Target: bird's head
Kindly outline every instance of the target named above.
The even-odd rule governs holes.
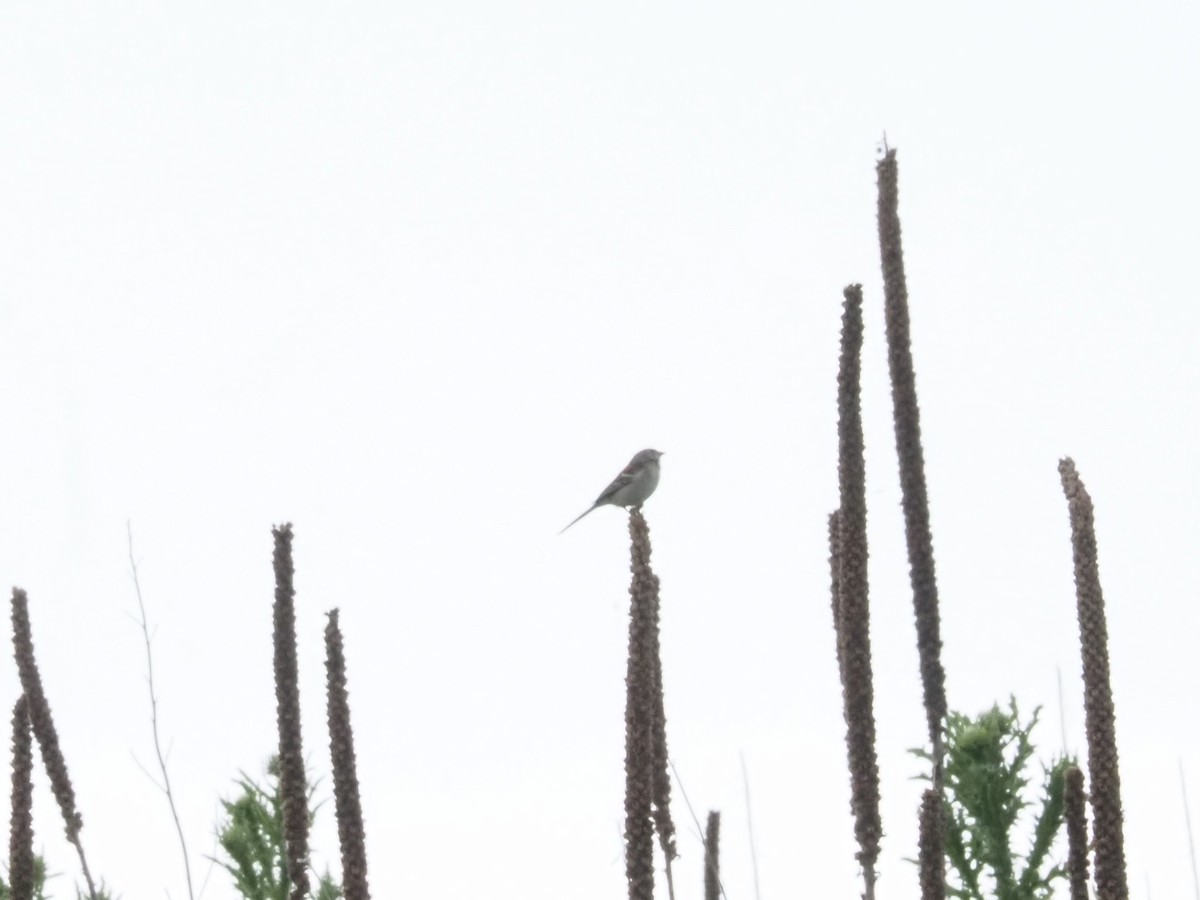
[[[657,464],[663,454],[659,451],[652,449],[645,449],[636,454],[631,464],[639,466],[652,463]]]

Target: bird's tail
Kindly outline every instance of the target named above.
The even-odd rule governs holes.
[[[566,526],[559,532],[560,535],[597,508],[597,505],[593,505],[582,513]]]

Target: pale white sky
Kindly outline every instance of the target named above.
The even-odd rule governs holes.
[[[878,727],[886,828],[880,896],[911,899],[919,765],[905,752],[924,738],[882,335],[873,166],[882,132],[900,152],[901,202],[951,705],[972,713],[1013,692],[1025,708],[1046,704],[1040,747],[1061,749],[1055,669],[1063,669],[1067,744],[1083,749],[1068,523],[1055,461],[1072,453],[1094,498],[1110,627],[1133,895],[1179,897],[1191,888],[1176,761],[1200,781],[1197,685],[1198,309],[1195,282],[1200,7],[1193,4],[824,5],[604,4],[47,3],[5,4],[0,25],[0,574],[28,590],[40,664],[80,803],[90,864],[129,899],[185,895],[166,806],[134,761],[152,759],[141,647],[124,543],[132,519],[155,636],[163,731],[196,869],[210,851],[217,804],[239,769],[256,772],[275,742],[270,644],[271,524],[294,521],[306,748],[318,773],[327,773],[321,633],[327,608],[342,607],[374,896],[576,898],[620,897],[627,538],[622,513],[608,508],[557,535],[639,448],[666,450],[661,487],[646,507],[663,591],[663,645],[670,747],[696,811],[723,810],[725,885],[731,900],[754,896],[738,752],[748,759],[763,898],[856,895],[856,874],[828,593],[825,516],[836,505],[834,388],[842,286],[862,280],[867,296],[864,377]],[[38,786],[34,821],[64,896],[75,871],[48,789]],[[680,804],[680,897],[701,895],[701,847]],[[318,818],[315,859],[337,864],[331,805]],[[0,667],[2,709],[18,692],[12,667]],[[205,897],[234,896],[218,871]]]

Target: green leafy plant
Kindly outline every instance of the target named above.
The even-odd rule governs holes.
[[[33,900],[48,900],[48,895],[44,892],[47,879],[47,874],[45,860],[38,854],[34,858],[33,881]],[[11,889],[5,878],[0,878],[0,900],[11,900]]]
[[[235,781],[242,793],[234,799],[221,801],[225,816],[218,830],[218,842],[229,859],[218,861],[233,877],[236,889],[247,900],[288,900],[290,884],[287,874],[287,858],[283,828],[283,803],[280,788],[278,759],[272,756],[267,765],[265,786],[256,782],[244,773]],[[313,900],[340,900],[343,895],[341,887],[327,872],[319,880]],[[308,790],[310,822],[316,811],[311,803],[316,787],[310,784]]]
[[[1065,878],[1064,868],[1048,858],[1063,821],[1064,772],[1076,762],[1065,755],[1043,769],[1040,801],[1026,800],[1030,781],[1028,775],[1035,749],[1029,737],[1038,720],[1039,708],[1022,724],[1015,698],[1010,698],[1008,710],[996,706],[974,718],[953,711],[947,715],[944,770],[946,821],[945,852],[959,884],[947,884],[947,896],[964,900],[1050,900],[1055,880]],[[1032,836],[1025,854],[1012,849],[1020,829],[1032,819]],[[929,751],[920,750],[913,753],[933,762]]]
[[[46,893],[46,885],[48,880],[56,876],[48,874],[44,858],[38,854],[34,856],[32,900],[51,900],[52,895]],[[11,900],[12,895],[11,886],[4,878],[0,876],[0,900]],[[96,891],[97,900],[115,900],[114,896],[108,888],[102,882]],[[80,900],[88,900],[89,894],[77,888],[75,889],[76,897]]]

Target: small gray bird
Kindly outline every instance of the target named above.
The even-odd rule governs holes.
[[[644,501],[652,495],[658,484],[660,472],[660,458],[663,454],[653,449],[645,449],[636,454],[622,472],[615,478],[590,507],[563,529],[560,534],[564,532],[588,514],[603,505],[640,508]]]

